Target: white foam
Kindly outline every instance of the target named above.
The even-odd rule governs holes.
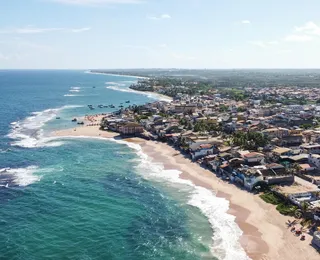
[[[82,88],[80,87],[71,87],[71,89],[76,90],[80,90]]]
[[[84,73],[91,74],[104,75],[118,77],[136,78],[139,79],[149,79],[146,77],[138,76],[126,75],[114,74],[110,73],[96,72],[91,72],[89,69],[88,71],[84,71]]]
[[[244,250],[239,243],[239,239],[242,234],[242,232],[235,222],[235,217],[227,213],[229,206],[229,201],[223,198],[219,198],[210,190],[194,185],[191,181],[180,178],[181,171],[175,170],[164,170],[164,166],[162,164],[154,163],[150,157],[143,153],[140,145],[120,140],[113,140],[118,143],[125,144],[136,151],[140,159],[140,164],[137,166],[138,170],[145,178],[164,181],[165,180],[175,185],[179,185],[179,188],[189,192],[189,197],[188,204],[195,207],[199,208],[203,214],[207,217],[214,232],[212,239],[213,241],[211,248],[212,253],[220,259],[227,260],[249,260],[250,258],[246,254]]]
[[[44,135],[42,128],[46,123],[55,118],[60,111],[64,109],[76,108],[77,107],[83,107],[81,106],[65,106],[55,109],[48,109],[43,111],[37,112],[33,112],[31,116],[28,117],[21,121],[16,122],[13,126],[12,130],[7,136],[10,138],[15,140],[11,145],[15,146],[19,146],[29,148],[49,146],[59,146],[63,144],[63,142],[53,142],[54,138],[46,137]]]
[[[172,99],[168,97],[161,95],[157,93],[149,92],[138,91],[131,89],[127,87],[125,88],[117,86],[108,86],[105,88],[117,91],[133,93],[137,94],[144,95],[152,99],[158,100],[165,101],[169,102],[173,100]]]
[[[122,86],[126,86],[126,84],[118,82],[105,82],[105,84],[109,85]],[[135,80],[134,82],[136,82]]]
[[[29,166],[25,168],[4,168],[0,170],[0,175],[3,174],[7,174],[12,175],[13,178],[12,179],[10,182],[16,185],[21,186],[26,186],[38,181],[40,181],[41,177],[33,174],[38,168],[37,166]],[[10,188],[10,184],[8,185],[7,183],[6,187],[9,186]]]
[[[69,92],[80,92],[80,90],[78,89],[70,89]]]
[[[66,94],[63,96],[67,97],[71,97],[80,96],[84,96],[84,95],[70,94]]]
[[[186,191],[189,193],[188,204],[195,207],[199,208],[202,213],[206,216],[214,232],[211,248],[212,254],[222,260],[250,260],[241,246],[239,240],[242,232],[235,222],[235,217],[227,213],[229,206],[229,201],[223,198],[219,198],[211,191],[205,188],[195,185],[189,180],[181,179],[180,176],[181,172],[175,169],[165,170],[163,164],[153,162],[152,159],[147,154],[143,153],[141,145],[111,138],[80,136],[75,137],[58,137],[61,138],[76,138],[95,139],[107,141],[112,141],[117,143],[126,145],[136,151],[139,158],[139,163],[137,167],[138,172],[143,175],[144,178],[163,182],[164,180],[175,186],[180,190]]]

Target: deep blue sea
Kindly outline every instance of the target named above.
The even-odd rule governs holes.
[[[222,198],[218,198],[211,192],[179,178],[179,172],[175,170],[164,170],[162,165],[152,163],[151,159],[143,153],[138,145],[120,141],[83,138],[62,138],[52,137],[50,133],[55,130],[69,128],[75,125],[70,120],[78,116],[112,111],[116,109],[106,108],[90,111],[86,105],[113,104],[117,107],[129,99],[133,105],[157,100],[157,96],[141,94],[130,90],[128,86],[138,79],[132,77],[92,74],[81,71],[70,71],[0,70],[1,115],[0,130],[0,259],[102,259],[159,260],[174,259],[178,260],[213,259],[240,260],[247,258],[238,241],[241,232],[234,221],[234,217],[227,214],[228,202]]]

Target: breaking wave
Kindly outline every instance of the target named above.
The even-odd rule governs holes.
[[[125,88],[117,86],[108,86],[105,88],[117,91],[133,93],[147,96],[149,98],[157,100],[166,101],[168,102],[171,101],[171,98],[167,97],[166,96],[151,92],[146,92],[138,91],[131,89],[128,87]]]
[[[5,187],[7,188],[11,186],[27,186],[35,182],[40,181],[41,177],[41,176],[36,175],[32,174],[39,168],[36,166],[29,166],[25,168],[6,168],[0,169],[0,187]]]
[[[229,206],[229,201],[223,198],[219,198],[211,191],[202,187],[194,185],[191,181],[179,178],[181,173],[179,170],[165,170],[163,164],[152,162],[151,158],[143,152],[140,145],[120,140],[111,139],[114,141],[121,144],[125,144],[136,151],[139,158],[139,163],[137,167],[138,172],[144,176],[144,178],[162,181],[164,180],[174,185],[178,185],[181,190],[188,191],[189,194],[187,203],[192,206],[196,207],[206,216],[215,232],[212,238],[213,244],[212,242],[211,249],[212,253],[220,259],[227,260],[248,260],[250,259],[246,254],[239,241],[242,232],[235,222],[235,217],[227,213]]]
[[[55,109],[49,109],[39,112],[33,112],[31,116],[28,117],[21,121],[11,123],[12,128],[10,133],[6,137],[16,140],[10,144],[13,146],[18,146],[27,148],[44,147],[50,147],[59,146],[63,144],[63,143],[55,140],[55,138],[45,137],[43,129],[41,129],[47,122],[55,118],[59,112],[64,109],[68,109],[73,108],[80,107],[82,106],[65,106]]]
[[[107,82],[104,84],[111,85],[122,86],[126,86],[127,84],[116,82]],[[134,82],[136,82],[135,80]]]

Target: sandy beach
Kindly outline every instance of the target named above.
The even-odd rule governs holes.
[[[164,164],[165,169],[176,169],[181,171],[181,178],[190,180],[196,185],[201,186],[214,191],[218,197],[222,197],[226,199],[230,202],[230,208],[228,212],[236,217],[236,221],[243,233],[240,239],[240,243],[250,258],[254,260],[290,260],[316,260],[320,259],[320,255],[310,244],[312,237],[306,234],[306,240],[302,241],[292,233],[285,223],[293,219],[282,215],[277,211],[273,205],[265,203],[258,195],[254,195],[233,185],[223,181],[216,177],[212,172],[201,167],[197,164],[192,162],[172,147],[164,143],[160,143],[152,141],[147,141],[137,138],[131,138],[125,140],[140,144],[144,153],[151,157],[154,162],[160,162]],[[119,134],[99,130],[99,126],[82,126],[66,130],[57,131],[52,134],[55,136],[80,136],[97,137],[114,138]]]

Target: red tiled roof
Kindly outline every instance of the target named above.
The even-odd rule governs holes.
[[[247,158],[261,156],[263,156],[263,154],[254,152],[250,153],[248,153],[244,155],[243,156]]]
[[[299,164],[299,165],[303,170],[306,169],[310,168],[311,166],[308,164]]]
[[[210,148],[214,145],[210,144],[202,144],[201,143],[200,148]]]

